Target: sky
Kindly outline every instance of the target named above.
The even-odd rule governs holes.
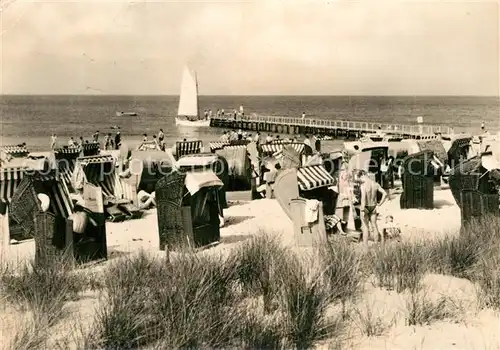
[[[46,1],[1,0],[1,94],[113,94],[178,95],[184,64],[196,70],[201,94],[212,95],[499,95],[499,3],[495,1],[458,2],[428,1],[424,2],[390,1],[359,2],[307,0],[230,2],[226,1],[159,1],[151,2],[111,0]]]

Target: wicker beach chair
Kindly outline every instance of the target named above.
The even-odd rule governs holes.
[[[400,198],[400,205],[401,209],[410,209],[414,208],[427,209],[431,209],[435,206],[433,205],[434,195],[434,177],[435,171],[431,164],[434,154],[432,151],[423,151],[406,157],[403,162],[403,171],[402,178],[403,192]]]
[[[447,153],[448,155],[448,164],[452,167],[458,166],[461,162],[466,160],[471,147],[470,142],[471,144],[472,137],[463,137],[457,138],[453,140],[450,148]]]
[[[223,183],[224,187],[220,188],[218,192],[220,201],[220,215],[223,216],[223,209],[228,208],[226,194],[230,184],[230,180],[228,170],[228,163],[224,157],[211,153],[200,153],[198,154],[188,155],[181,157],[178,161],[177,166],[183,171],[201,171],[210,170],[214,172]]]
[[[177,159],[185,155],[201,153],[202,144],[202,140],[194,140],[192,141],[180,141],[176,142],[176,153],[175,155]]]
[[[220,237],[219,220],[219,207],[217,190],[224,185],[213,172],[208,171],[200,173],[187,173],[174,171],[159,180],[156,186],[156,197],[158,212],[158,221],[160,244],[160,249],[173,249],[184,246],[199,247],[218,241]],[[189,177],[198,178],[207,176],[207,182],[195,190],[187,188]]]
[[[462,223],[469,221],[474,217],[480,217],[487,214],[492,214],[499,215],[499,194],[497,189],[500,184],[500,180],[497,169],[488,170],[482,166],[482,156],[477,156],[462,162],[462,163],[451,170],[449,180],[449,185],[455,200],[461,209]]]

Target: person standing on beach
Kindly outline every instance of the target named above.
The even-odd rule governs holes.
[[[160,145],[156,137],[156,135],[153,135],[153,141],[156,149],[161,150]]]
[[[306,116],[305,112],[303,112],[302,115],[302,120],[304,120]]]
[[[98,141],[99,137],[99,130],[97,130],[93,135],[93,141],[96,142],[100,142]]]
[[[52,134],[51,139],[50,146],[53,151],[56,148],[57,144],[57,136],[54,134]]]
[[[304,135],[305,137],[304,141],[303,143],[308,146],[311,147],[311,142],[308,135]]]
[[[481,129],[484,133],[485,129],[485,125],[484,121],[482,121],[481,125]]]
[[[160,130],[158,134],[158,140],[160,144],[163,142],[164,138],[164,134],[163,129],[160,128]]]
[[[368,177],[367,173],[363,170],[359,170],[356,174],[356,180],[360,182],[361,198],[360,209],[361,215],[363,244],[364,243],[367,247],[370,234],[369,225],[371,224],[376,240],[381,239],[383,244],[385,241],[384,237],[380,237],[380,233],[377,224],[377,207],[383,204],[387,196],[386,192],[379,184]],[[379,203],[377,198],[378,193],[383,194]]]
[[[74,137],[70,137],[69,141],[68,142],[68,146],[71,147],[75,146],[75,142],[73,138]]]
[[[118,150],[120,148],[121,144],[121,136],[119,128],[115,136],[115,149]]]
[[[255,142],[258,146],[260,143],[260,132],[257,132],[254,139]]]

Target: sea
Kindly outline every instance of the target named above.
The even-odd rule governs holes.
[[[224,130],[210,127],[194,129],[174,126],[179,96],[126,96],[52,95],[48,96],[34,95],[0,95],[1,132],[0,144],[5,145],[26,143],[30,151],[45,151],[49,149],[51,134],[57,134],[60,145],[65,145],[71,136],[77,139],[81,136],[88,140],[97,129],[101,135],[108,133],[116,134],[114,127],[120,127],[123,141],[133,147],[139,143],[145,132],[150,138],[162,128],[165,132],[167,145],[171,145],[181,138],[194,138],[203,140],[205,144],[219,138]],[[298,117],[305,113],[308,118],[388,123],[414,125],[418,116],[423,118],[425,124],[452,126],[456,132],[479,133],[482,121],[490,132],[495,133],[500,132],[500,104],[499,97],[448,96],[443,97],[357,96],[199,96],[200,111],[224,109],[226,113],[244,107],[245,115],[270,115]],[[135,112],[138,116],[116,116],[116,111]]]

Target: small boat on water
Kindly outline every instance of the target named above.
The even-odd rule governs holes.
[[[124,116],[137,116],[137,113],[135,112],[118,112],[117,110],[116,115],[117,117]]]
[[[186,66],[183,73],[179,102],[177,117],[175,118],[176,126],[197,127],[210,127],[210,118],[206,118],[200,117],[198,102],[198,86],[196,72],[192,71]]]

